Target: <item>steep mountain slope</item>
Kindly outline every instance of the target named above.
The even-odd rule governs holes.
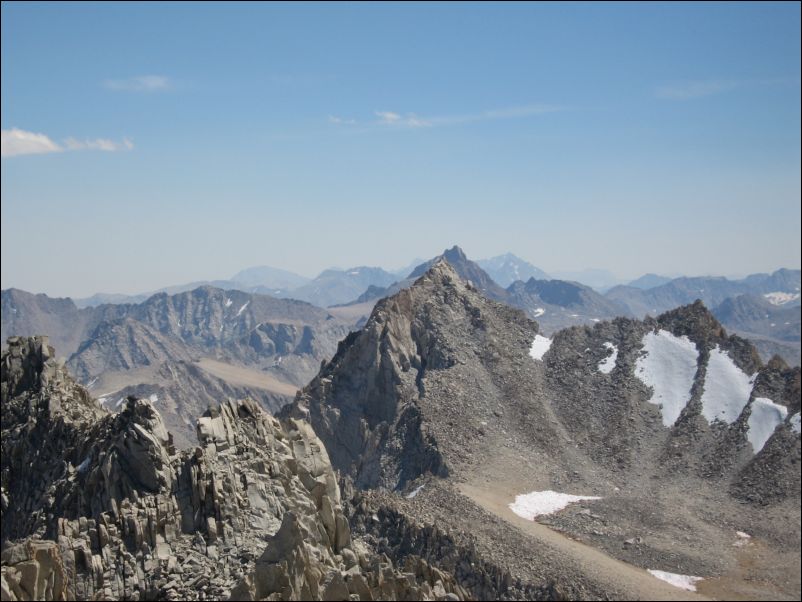
[[[516,281],[526,281],[532,278],[539,280],[547,280],[551,277],[540,269],[528,262],[510,253],[483,260],[477,260],[476,262],[482,269],[486,271],[491,278],[502,287],[507,287]]]
[[[559,280],[539,280],[531,279],[526,282],[514,282],[507,290],[508,294],[507,303],[522,309],[531,317],[537,319],[544,332],[550,333],[564,327],[593,322],[616,317],[630,315],[627,308],[618,303],[609,300],[589,287],[578,283]]]
[[[790,364],[799,366],[802,362],[800,355],[800,339],[802,324],[802,315],[798,301],[789,300],[779,304],[772,303],[766,297],[749,294],[727,299],[711,311],[717,319],[730,330],[748,338],[758,349],[763,357],[770,357],[777,353]]]
[[[107,415],[55,360],[46,339],[14,339],[0,357],[2,405],[2,572],[0,582],[3,600],[107,599],[111,600],[308,599],[401,599],[466,598],[469,594],[449,575],[436,570],[418,556],[411,557],[402,571],[373,550],[369,539],[353,538],[343,512],[337,480],[323,447],[307,423],[291,420],[280,423],[249,400],[223,402],[197,421],[198,446],[192,451],[177,453],[158,413],[149,402],[129,397],[122,413]]]
[[[4,334],[25,336],[37,334],[46,328],[59,334],[58,340],[72,341],[68,365],[78,378],[100,397],[107,398],[111,409],[129,394],[158,397],[166,421],[175,432],[177,444],[182,447],[190,444],[194,421],[211,403],[225,395],[236,397],[250,396],[272,412],[292,399],[295,389],[307,382],[317,371],[322,360],[332,355],[337,343],[348,331],[347,324],[321,309],[303,302],[206,287],[201,288],[175,295],[159,294],[140,304],[106,305],[79,310],[68,300],[60,300],[51,310],[46,298],[13,291],[3,291],[3,300],[18,311],[3,311]],[[228,364],[222,371],[215,362]]]
[[[658,582],[637,567],[706,577],[699,590],[727,587],[756,597],[799,596],[800,492],[799,369],[789,369],[779,359],[764,367],[754,348],[743,339],[728,336],[704,306],[697,303],[642,322],[623,318],[559,331],[551,341],[540,335],[538,325],[516,309],[489,300],[441,260],[411,287],[378,302],[364,329],[343,341],[334,357],[281,415],[308,416],[335,466],[360,489],[376,490],[361,499],[397,525],[424,515],[445,527],[457,543],[473,538],[481,560],[506,568],[514,584],[539,583],[550,574],[565,597],[658,598]],[[593,548],[580,547],[540,525],[523,521],[508,508],[520,494],[552,491],[601,497],[544,519]],[[738,530],[752,535],[754,547],[736,546]],[[408,547],[402,541],[386,544],[387,553],[402,555]],[[744,580],[738,562],[754,563],[754,574]],[[370,533],[373,527],[357,513],[351,523]]]
[[[673,308],[690,303],[700,298],[708,307],[716,307],[728,298],[744,294],[764,295],[778,292],[799,295],[800,289],[800,270],[780,269],[771,274],[755,274],[741,280],[732,280],[722,277],[686,277],[674,279],[667,283],[647,290],[643,290],[629,286],[618,286],[611,289],[605,294],[607,298],[625,304],[635,316],[655,315]]]

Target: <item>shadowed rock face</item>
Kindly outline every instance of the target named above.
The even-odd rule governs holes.
[[[326,450],[307,423],[290,419],[281,423],[249,400],[224,402],[201,417],[197,424],[198,446],[191,451],[177,453],[156,409],[147,401],[131,397],[120,414],[107,414],[53,359],[54,351],[43,337],[11,340],[2,356],[2,599],[224,599],[233,594],[233,599],[346,599],[357,592],[371,600],[383,595],[401,599],[430,599],[435,586],[463,599],[467,593],[446,576],[435,582],[424,560],[416,576],[403,575],[385,558],[379,558],[366,543],[352,539],[342,508],[340,493]]]

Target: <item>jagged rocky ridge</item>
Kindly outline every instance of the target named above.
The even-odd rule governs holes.
[[[472,507],[480,516],[508,518],[505,507],[517,494],[550,489],[603,497],[593,507],[591,521],[569,510],[548,519],[554,526],[634,566],[712,577],[730,574],[738,563],[732,543],[736,529],[753,534],[769,547],[792,581],[775,586],[798,596],[799,524],[800,504],[799,368],[790,368],[778,357],[765,366],[747,340],[728,335],[701,302],[641,321],[622,318],[558,332],[544,354],[531,355],[543,341],[535,323],[518,310],[490,300],[460,278],[447,262],[439,262],[408,288],[378,302],[365,327],[342,342],[335,356],[282,414],[308,417],[326,446],[333,463],[359,489],[414,494],[426,513],[457,531],[475,532],[475,525],[460,519]],[[533,551],[522,560],[503,538],[486,532],[475,545],[486,548],[483,560],[508,569],[514,581],[538,589],[551,579],[569,596],[610,595],[610,583],[593,582],[567,565],[555,568]],[[660,366],[662,349],[648,350],[651,338],[679,342],[692,362],[677,416],[665,424],[670,403],[659,405],[655,389],[644,380],[642,365]],[[415,518],[398,507],[397,493],[383,496],[384,510]],[[727,417],[713,420],[708,415],[717,403],[727,407]],[[773,418],[762,426],[749,419],[769,409]],[[642,589],[616,591],[623,597],[644,596]],[[762,428],[766,433],[761,446],[753,437]],[[668,362],[664,369],[671,375],[679,368]]]
[[[139,304],[104,305],[78,310],[70,299],[52,299],[15,290],[2,291],[3,335],[28,336],[53,333],[59,352],[68,356],[67,365],[73,374],[112,409],[128,395],[155,397],[179,447],[188,447],[194,438],[194,421],[209,404],[216,404],[223,396],[250,397],[272,412],[292,400],[295,389],[302,386],[316,373],[322,360],[332,355],[337,343],[348,331],[348,325],[324,310],[302,302],[209,287],[200,288],[175,295],[158,294]],[[236,369],[213,370],[221,362]]]
[[[3,600],[124,599],[128,600],[257,599],[463,599],[468,593],[451,578],[418,556],[409,556],[403,566],[395,566],[360,538],[353,538],[342,508],[339,489],[325,449],[306,422],[290,419],[279,422],[251,401],[225,401],[197,421],[198,446],[193,450],[177,453],[156,409],[147,401],[130,397],[123,412],[112,415],[101,409],[85,390],[71,379],[44,337],[10,339],[2,355],[2,577],[0,584]]]

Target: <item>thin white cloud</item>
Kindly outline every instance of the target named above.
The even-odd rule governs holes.
[[[108,152],[112,152],[122,150],[129,150],[133,149],[133,144],[128,138],[124,138],[121,142],[116,142],[112,140],[99,138],[95,139],[78,140],[74,138],[67,138],[64,142],[65,150],[98,150]]]
[[[153,75],[145,75],[143,76],[138,76],[122,79],[108,79],[103,82],[104,87],[111,90],[120,91],[147,92],[154,92],[167,90],[172,87],[171,81],[167,76]]]
[[[715,95],[732,90],[740,86],[742,82],[719,80],[707,80],[705,81],[690,81],[660,86],[655,89],[655,97],[668,100],[690,100]]]
[[[374,111],[374,115],[379,119],[373,125],[403,128],[422,128],[468,124],[468,123],[492,120],[522,118],[566,110],[566,107],[542,104],[520,106],[489,110],[477,113],[426,117],[421,117],[414,113],[400,113],[392,111]]]
[[[133,149],[134,145],[127,137],[119,142],[103,138],[79,140],[71,137],[64,140],[59,144],[55,142],[45,134],[29,132],[16,128],[12,128],[8,130],[2,130],[2,158],[22,155],[55,153],[67,151],[86,150],[95,150],[110,152]]]
[[[45,134],[24,131],[17,128],[12,128],[11,130],[1,130],[0,147],[0,156],[5,157],[33,154],[44,154],[56,152],[63,150]]]
[[[356,124],[356,120],[347,118],[343,118],[336,116],[330,115],[328,119],[330,123],[340,125],[352,125]]]

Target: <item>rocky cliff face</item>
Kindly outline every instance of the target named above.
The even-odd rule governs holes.
[[[107,414],[53,359],[54,352],[45,338],[11,339],[2,356],[2,592],[4,600],[128,599],[380,599],[432,599],[436,592],[455,598],[467,595],[453,580],[432,570],[419,558],[412,571],[403,572],[359,539],[353,539],[342,509],[340,494],[326,451],[308,424],[292,419],[280,423],[250,401],[225,401],[197,421],[198,444],[195,450],[177,453],[157,411],[150,402],[130,397],[119,414]]]
[[[700,302],[644,321],[623,318],[564,330],[547,340],[522,312],[490,300],[460,278],[447,262],[438,262],[409,288],[379,302],[363,330],[343,340],[335,356],[283,414],[309,418],[328,450],[334,466],[352,479],[357,488],[390,491],[423,500],[410,518],[428,513],[459,531],[477,528],[461,519],[475,503],[508,521],[514,517],[505,506],[519,494],[545,490],[596,495],[591,521],[567,511],[549,519],[554,526],[628,564],[686,574],[718,575],[734,567],[733,526],[756,535],[779,555],[799,547],[800,445],[798,403],[799,368],[790,369],[778,358],[765,367],[755,349],[745,340],[728,334]],[[538,591],[547,584],[544,558],[529,556],[530,565],[521,564],[506,540],[485,531],[483,560],[509,569],[513,581]],[[566,564],[550,568],[553,579],[573,597],[609,590],[609,584],[584,581],[581,590],[570,590],[569,583],[580,583],[580,575]],[[713,555],[687,534],[704,532]],[[543,541],[520,544],[534,548]]]

